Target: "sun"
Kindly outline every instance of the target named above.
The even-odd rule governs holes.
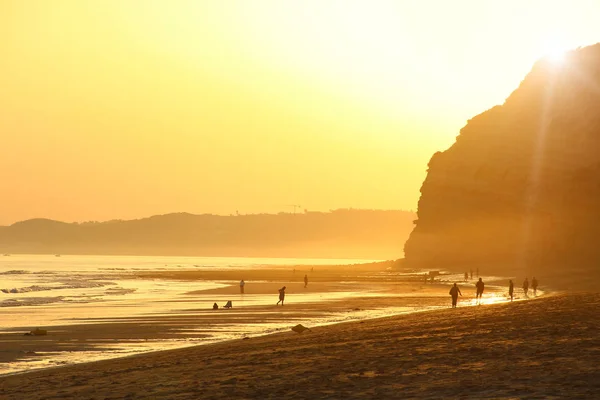
[[[566,50],[558,48],[553,48],[549,50],[551,51],[546,52],[546,53],[545,57],[554,63],[559,64],[560,64],[564,63],[565,59]]]
[[[568,49],[564,41],[559,38],[554,37],[547,39],[543,45],[542,56],[545,58],[556,64],[562,64],[565,60],[565,56]]]

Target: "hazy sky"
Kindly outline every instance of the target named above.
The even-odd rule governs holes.
[[[71,221],[135,218],[176,211],[219,214],[291,211],[290,203],[315,211],[342,207],[415,209],[429,156],[449,146],[467,119],[502,101],[514,90],[537,58],[545,54],[600,41],[600,1],[504,0],[440,1],[217,0],[0,0],[0,225],[36,216]]]

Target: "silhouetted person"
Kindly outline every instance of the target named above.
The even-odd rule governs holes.
[[[528,293],[529,285],[528,279],[527,277],[523,283],[523,289],[525,297],[528,297]]]
[[[513,281],[511,280],[509,280],[509,294],[511,302],[513,301],[514,287]]]
[[[482,278],[479,278],[479,280],[476,284],[476,300],[478,299],[479,303],[481,301],[482,295],[484,291],[484,283],[482,280]]]
[[[467,282],[468,280],[468,272],[465,272],[464,275],[464,281]]]
[[[537,294],[538,281],[537,280],[534,276],[532,279],[531,287],[532,286],[534,296],[538,295]]]
[[[232,301],[230,300],[228,301],[227,302],[225,306],[222,307],[228,309],[232,308]]]
[[[470,279],[473,279],[473,271],[474,270],[470,269]]]
[[[240,288],[240,293],[243,294],[244,294],[244,291],[245,281],[242,279],[239,284]]]
[[[281,302],[282,306],[284,305],[285,293],[286,288],[285,286],[280,289],[279,290],[279,302],[278,300],[277,305]]]
[[[306,288],[308,284],[308,278],[306,274],[305,273],[304,280],[304,288]]]
[[[213,309],[214,310],[215,310],[219,308],[218,304],[215,302],[212,307]]]
[[[449,293],[451,295],[452,299],[452,308],[456,308],[457,304],[458,295],[462,296],[462,294],[459,288],[455,282],[453,286],[450,290]]]

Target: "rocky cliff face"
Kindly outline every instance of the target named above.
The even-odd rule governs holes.
[[[450,267],[465,269],[486,266],[501,272],[500,266],[522,269],[526,274],[540,272],[546,268],[568,268],[572,271],[578,267],[600,266],[600,44],[569,52],[561,65],[545,60],[539,61],[503,105],[495,107],[469,120],[454,144],[448,150],[434,154],[429,164],[428,176],[422,186],[416,226],[405,246],[406,265],[431,268]]]

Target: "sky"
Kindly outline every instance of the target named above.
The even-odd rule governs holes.
[[[339,208],[416,209],[428,161],[434,152],[448,148],[468,119],[505,100],[531,68],[536,59],[600,41],[600,1],[375,0],[254,0],[250,1],[170,0],[0,0],[0,225],[38,217],[69,221],[129,219],[173,212],[224,214],[293,211],[293,204],[316,212]]]

